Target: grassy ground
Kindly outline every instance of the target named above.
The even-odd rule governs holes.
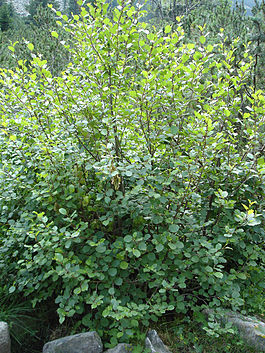
[[[163,341],[172,353],[244,353],[261,353],[245,344],[236,333],[223,334],[218,337],[211,336],[204,330],[200,324],[193,322],[185,322],[176,320],[169,323],[162,323],[155,328]]]

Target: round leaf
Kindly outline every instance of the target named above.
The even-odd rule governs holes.
[[[64,208],[60,208],[59,211],[62,215],[66,215],[67,213],[67,212]]]

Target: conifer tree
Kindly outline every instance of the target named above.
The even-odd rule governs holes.
[[[14,12],[12,6],[13,5],[7,4],[5,0],[1,0],[0,3],[0,28],[3,33],[12,27],[12,18],[14,14]]]
[[[255,5],[252,10],[253,15],[252,20],[252,33],[251,38],[253,45],[254,64],[253,73],[253,84],[254,88],[264,88],[265,80],[264,76],[265,66],[265,1],[263,0],[261,2],[255,1]]]
[[[80,8],[78,4],[77,5],[77,0],[69,0],[69,3],[67,12],[70,17],[72,14],[75,15],[80,13]]]
[[[39,9],[42,8],[47,9],[48,4],[52,4],[54,8],[58,8],[59,6],[57,1],[55,0],[30,0],[29,4],[26,6],[25,7],[29,14],[27,20],[30,22],[34,21],[34,16],[36,16]]]
[[[198,25],[203,26],[205,25],[205,29],[209,34],[212,40],[219,41],[219,37],[218,34],[223,27],[226,39],[226,43],[229,45],[235,38],[239,37],[241,42],[247,42],[246,38],[248,31],[248,20],[245,9],[242,3],[236,3],[234,7],[231,6],[231,1],[227,0],[221,0],[215,1],[206,1],[200,7],[195,9],[187,16],[183,18],[185,28],[188,34],[192,36],[193,29],[195,29]],[[196,29],[193,33],[199,33]]]
[[[50,33],[54,30],[60,34],[61,41],[65,38],[66,34],[56,23],[56,19],[54,13],[47,7],[39,6],[36,11],[36,13],[30,21],[26,20],[26,22],[18,21],[19,25],[15,27],[12,31],[8,31],[8,35],[3,35],[0,46],[0,67],[11,68],[16,67],[18,61],[22,60],[27,62],[31,60],[31,55],[27,47],[28,42],[32,43],[34,47],[34,55],[39,54],[46,58],[48,67],[54,75],[58,74],[65,67],[68,62],[68,56],[65,49],[58,38],[54,38]],[[10,42],[17,42],[15,49],[15,53],[11,55],[10,51],[7,46],[10,46]]]

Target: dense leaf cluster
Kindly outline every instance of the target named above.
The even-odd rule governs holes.
[[[215,308],[222,306],[247,312],[264,312],[264,216],[264,177],[265,171],[264,150],[264,123],[265,101],[263,92],[246,87],[251,72],[251,61],[247,49],[242,59],[233,65],[238,48],[237,41],[225,46],[224,40],[215,45],[201,33],[196,43],[187,43],[180,22],[174,32],[169,24],[161,32],[141,20],[142,11],[123,2],[108,15],[108,4],[99,1],[71,19],[57,12],[59,26],[63,27],[71,40],[63,45],[72,61],[60,75],[54,77],[43,57],[34,54],[34,44],[28,43],[30,61],[19,60],[16,70],[2,69],[0,105],[1,120],[0,219],[0,258],[1,282],[12,293],[21,293],[35,304],[47,300],[55,302],[61,323],[68,317],[77,317],[79,324],[112,336],[112,342],[129,339],[136,333],[140,322],[147,326],[166,312],[188,313],[198,312],[206,305]],[[60,35],[54,30],[51,35],[59,41]]]

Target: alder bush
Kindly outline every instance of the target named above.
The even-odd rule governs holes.
[[[59,76],[53,77],[45,60],[33,53],[33,44],[27,44],[32,57],[30,66],[20,59],[16,70],[1,69],[1,101],[0,241],[1,283],[8,287],[9,293],[20,293],[35,304],[49,300],[56,304],[60,323],[69,317],[76,318],[77,324],[111,336],[111,343],[129,340],[137,333],[139,325],[149,325],[167,312],[184,314],[199,313],[206,306],[213,308],[225,307],[247,313],[264,313],[264,180],[265,171],[264,150],[264,123],[265,101],[263,92],[244,87],[250,75],[251,59],[246,48],[245,58],[236,66],[232,64],[238,47],[235,41],[227,50],[222,41],[215,45],[207,43],[207,36],[201,35],[197,43],[185,43],[181,23],[174,33],[169,25],[159,30],[145,23],[141,9],[123,1],[109,13],[107,3],[97,1],[69,19],[57,11],[58,24],[66,30],[71,41],[63,44],[69,52],[71,62]],[[51,34],[59,40],[57,31]]]

